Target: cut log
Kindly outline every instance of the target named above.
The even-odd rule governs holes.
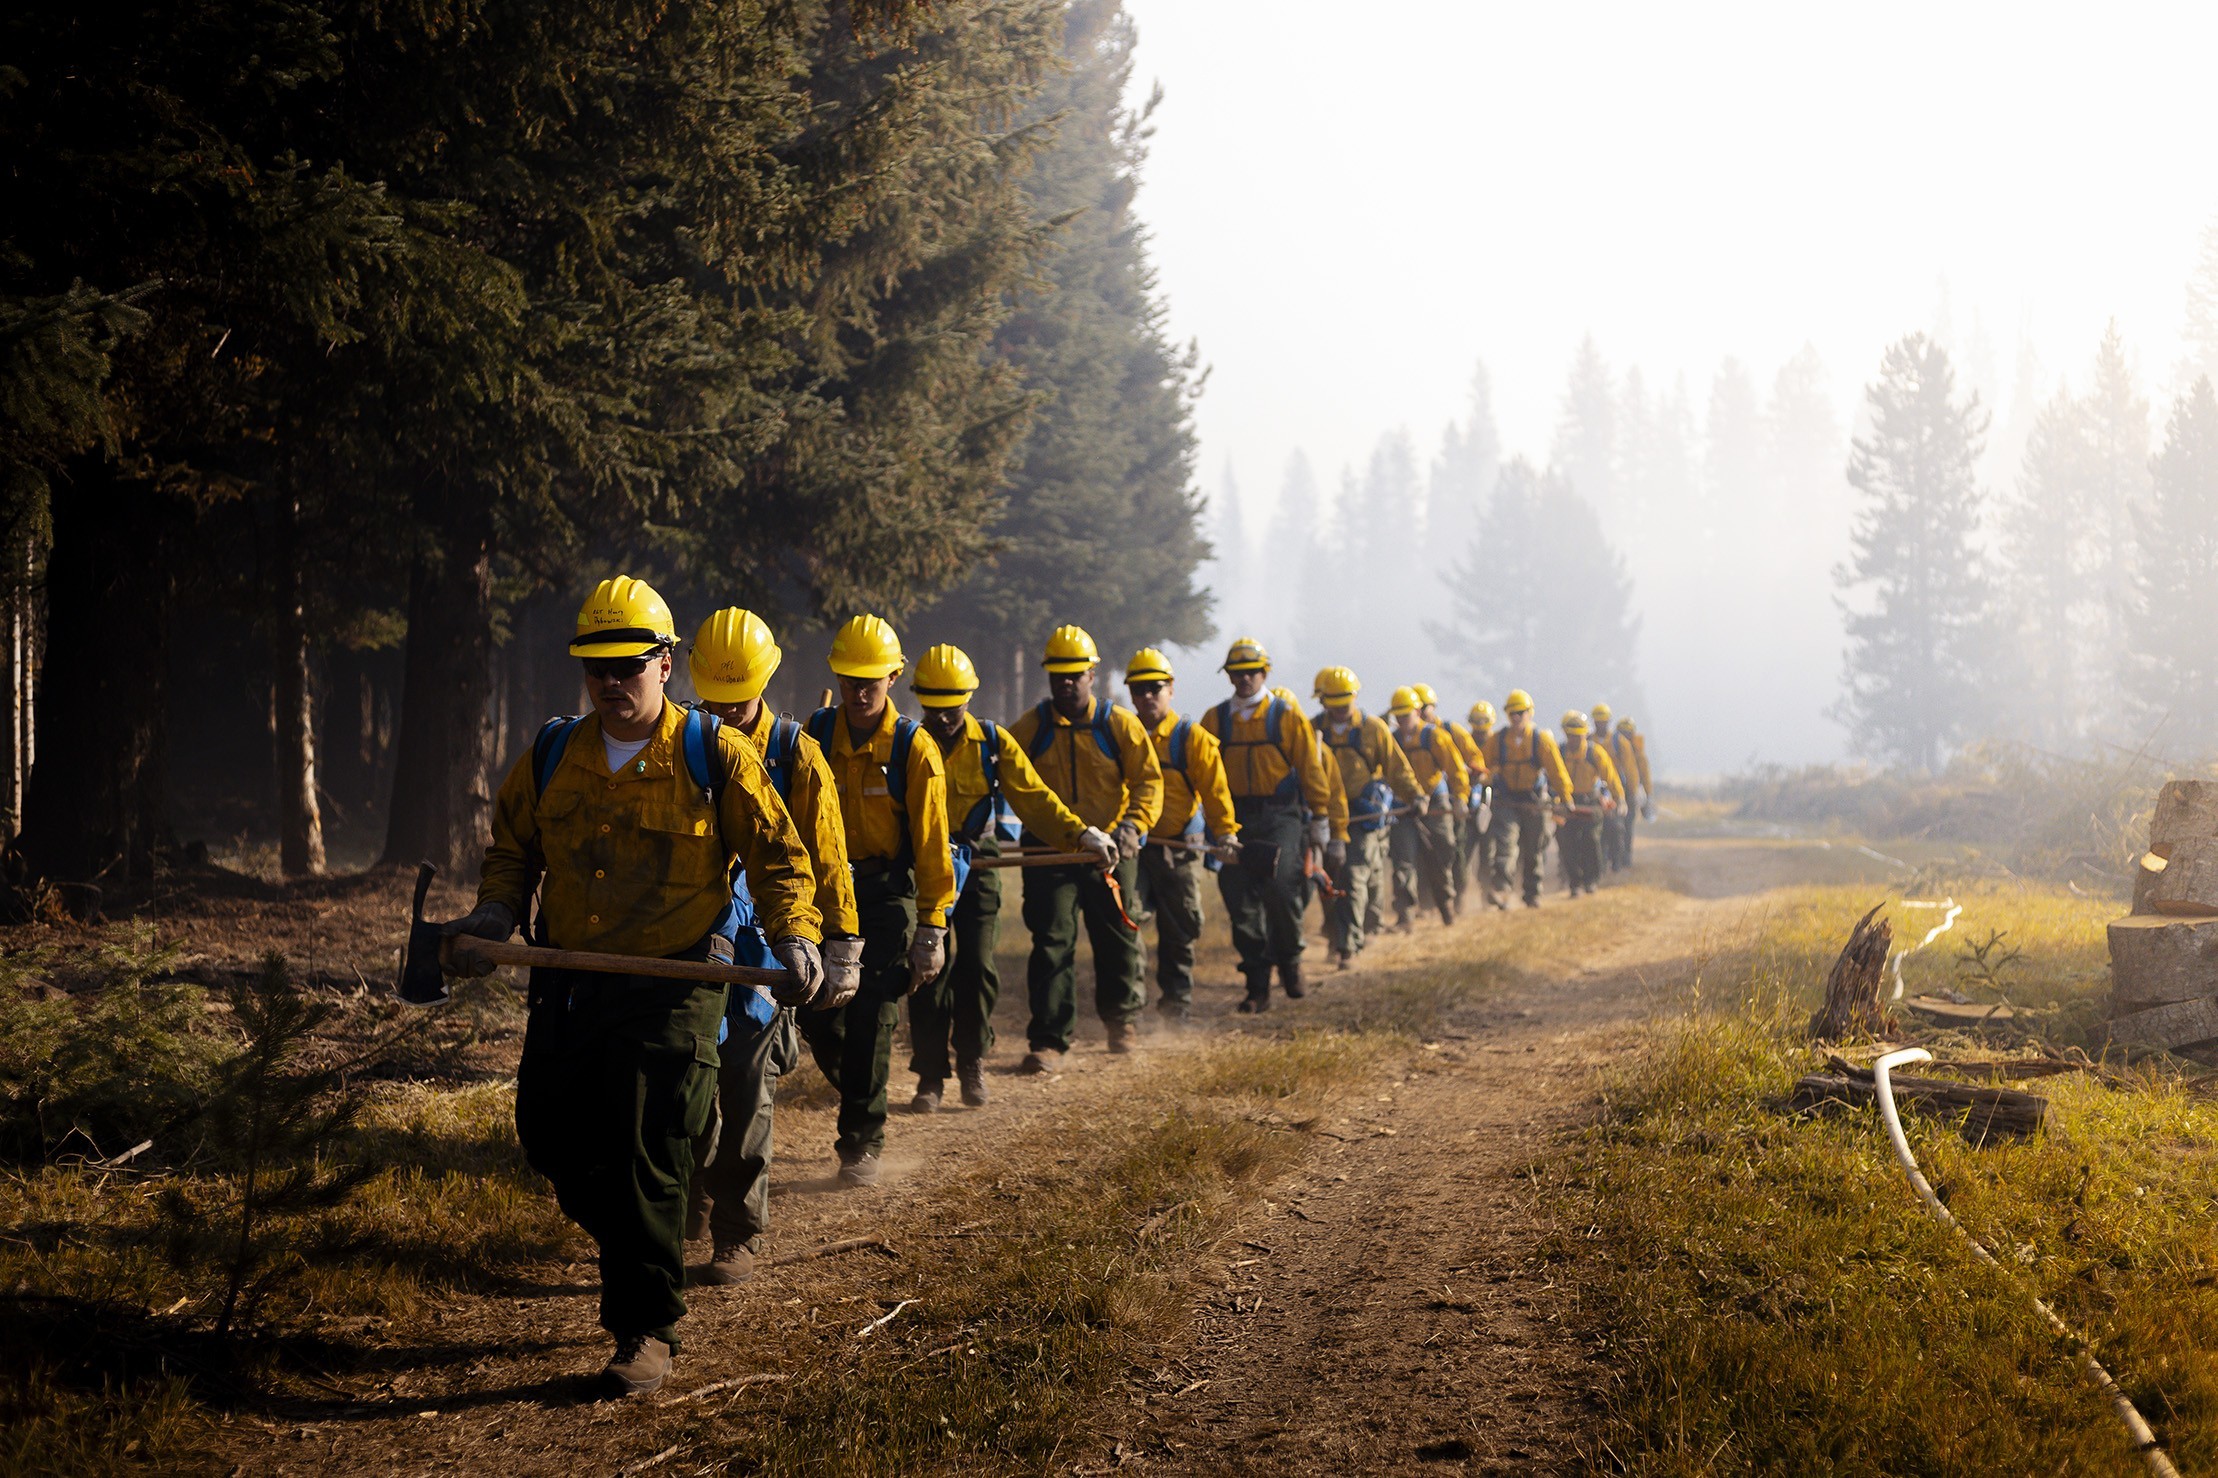
[[[1960,1132],[1975,1145],[1997,1137],[2026,1138],[2052,1123],[2052,1110],[2046,1097],[2021,1091],[1931,1079],[1895,1076],[1891,1079],[1899,1108],[1956,1120]],[[1876,1084],[1867,1076],[1838,1073],[1812,1073],[1797,1080],[1788,1105],[1797,1110],[1823,1112],[1877,1104]]]
[[[2110,1024],[2111,1041],[2120,1046],[2165,1049],[2190,1046],[2218,1040],[2218,1000],[2205,997],[2158,1006],[2113,1019]]]
[[[2131,911],[2134,915],[2147,915],[2155,912],[2149,901],[2150,894],[2165,865],[2165,860],[2152,852],[2144,854],[2133,869],[2134,876]]]
[[[2152,874],[2145,889],[2138,889],[2153,913],[2173,915],[2218,915],[2218,838],[2184,838],[2177,841],[2161,869],[2151,869],[2144,864],[2140,871]]]
[[[1857,922],[1829,974],[1824,1005],[1811,1019],[1809,1030],[1814,1040],[1838,1042],[1891,1034],[1892,1023],[1878,991],[1891,947],[1891,926],[1886,920],[1875,920],[1883,904],[1877,905]]]
[[[2186,840],[2218,838],[2218,781],[2170,781],[2160,789],[2150,829],[2150,850],[2163,857],[2170,857],[2176,844]]]
[[[2218,995],[2218,918],[2194,919],[2156,914],[2139,914],[2112,921],[2107,930],[2113,980],[2111,1014],[2115,1017],[2129,1015],[2148,1007]]]
[[[1990,1023],[2008,1023],[2018,1015],[2014,1007],[1998,1002],[1954,1002],[1931,996],[1921,995],[1908,998],[1903,1004],[1912,1010],[1926,1016],[1960,1026],[1973,1026]]]

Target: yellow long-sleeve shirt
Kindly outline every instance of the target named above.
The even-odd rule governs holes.
[[[1545,778],[1559,800],[1572,795],[1570,778],[1552,734],[1533,726],[1520,741],[1509,727],[1495,730],[1488,738],[1485,749],[1489,773],[1500,802],[1522,802],[1530,799]]]
[[[1357,795],[1374,780],[1385,780],[1400,803],[1414,802],[1425,790],[1385,721],[1351,706],[1342,722],[1329,709],[1315,716],[1313,722],[1340,774],[1343,790],[1349,796]]]
[[[1470,774],[1457,750],[1452,737],[1441,724],[1427,722],[1405,732],[1397,725],[1393,732],[1395,743],[1405,756],[1422,790],[1438,792],[1443,787],[1456,805],[1466,804],[1470,796]]]
[[[886,772],[893,755],[898,714],[889,702],[876,729],[858,747],[843,709],[830,709],[830,743],[823,750],[835,782],[850,862],[857,864],[898,861],[906,845],[914,871],[918,923],[943,927],[955,897],[953,865],[949,844],[945,773],[940,751],[921,731],[910,744],[905,773],[905,806],[896,804]]]
[[[1236,836],[1239,829],[1217,739],[1198,723],[1183,721],[1175,711],[1166,710],[1164,717],[1148,731],[1163,780],[1163,809],[1150,835],[1160,840],[1181,836],[1199,808],[1207,835],[1214,840]],[[1187,722],[1183,744],[1173,744],[1181,722]]]
[[[785,803],[809,853],[816,880],[815,900],[826,933],[853,937],[859,932],[853,880],[846,849],[845,833],[833,775],[817,743],[804,732],[796,736]],[[728,724],[753,746],[758,757],[766,755],[775,718],[766,702],[759,705],[751,725]]]
[[[1203,713],[1199,724],[1218,739],[1221,746],[1230,794],[1237,800],[1255,798],[1298,799],[1312,816],[1329,816],[1331,801],[1315,732],[1300,707],[1271,692],[1246,719],[1238,717],[1232,700],[1215,706]]]
[[[1446,720],[1445,725],[1467,770],[1467,789],[1484,784],[1486,775],[1484,753],[1472,731],[1460,721]]]
[[[1045,700],[1022,715],[1009,727],[1045,782],[1086,824],[1106,830],[1127,821],[1145,836],[1163,811],[1163,781],[1155,750],[1136,714],[1098,698],[1090,700],[1086,715],[1074,724]],[[1106,728],[1115,756],[1109,755],[1097,741],[1093,729],[1098,717]]]
[[[998,787],[1025,828],[1062,851],[1074,851],[1085,824],[1045,783],[1007,726],[994,725],[994,754]],[[990,819],[973,815],[990,795],[982,757],[987,732],[981,719],[966,714],[963,731],[943,753],[947,784],[947,819],[952,834],[974,840],[990,828]]]
[[[522,922],[537,887],[547,942],[558,948],[663,957],[691,948],[707,935],[730,899],[732,862],[744,866],[768,937],[822,938],[815,879],[805,842],[751,747],[731,726],[720,727],[716,740],[726,780],[717,805],[694,779],[677,747],[686,711],[666,699],[659,727],[633,761],[611,774],[597,713],[576,723],[542,794],[530,749],[520,756],[499,788],[477,901],[502,903]]]
[[[1617,770],[1606,750],[1586,736],[1574,735],[1563,741],[1559,749],[1570,783],[1569,797],[1578,801],[1591,800],[1598,785],[1606,786],[1619,805],[1625,804],[1626,795]]]
[[[1654,793],[1643,735],[1620,728],[1613,735],[1608,745],[1628,793],[1632,790],[1636,781],[1640,791],[1652,797]]]

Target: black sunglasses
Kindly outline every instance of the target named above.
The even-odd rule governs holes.
[[[1134,697],[1152,696],[1162,691],[1166,685],[1161,681],[1143,681],[1129,684],[1129,690]]]
[[[597,659],[585,659],[583,665],[587,675],[596,680],[626,681],[645,671],[649,659],[643,656],[631,658]]]

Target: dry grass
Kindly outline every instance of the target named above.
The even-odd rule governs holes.
[[[1610,1076],[1604,1123],[1547,1173],[1590,1234],[1557,1249],[1584,1286],[1609,1373],[1598,1463],[1632,1472],[2132,1472],[2138,1467],[2116,1422],[2028,1308],[1915,1203],[1871,1113],[1804,1121],[1778,1111],[1787,1085],[1819,1060],[1798,1038],[1832,953],[1870,897],[1850,888],[1790,893],[1703,982],[1704,997],[1726,1005],[1654,1032],[1645,1050]],[[1974,1149],[1944,1125],[1912,1123],[1913,1146],[1955,1213],[2088,1335],[2189,1472],[2218,1461],[2218,1236],[2209,1187],[2218,1181],[2218,1110],[2172,1078],[2147,1073],[2113,1087],[2087,1074],[2041,1080],[2057,1107],[2061,1131],[2030,1144]],[[2116,907],[2034,887],[1959,890],[1968,908],[1958,932],[1999,929],[2025,948],[2018,999],[2059,1002],[2058,1019],[2096,988],[2101,918]],[[1954,965],[1938,945],[1906,971],[1912,992],[1949,981]]]

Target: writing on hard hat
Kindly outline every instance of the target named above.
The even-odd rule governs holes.
[[[1475,702],[1471,707],[1467,716],[1471,724],[1491,727],[1496,717],[1494,707],[1487,701],[1482,699]]]
[[[1404,685],[1394,690],[1390,702],[1390,713],[1396,716],[1415,713],[1421,705],[1415,689]]]
[[[861,615],[849,619],[835,634],[828,660],[831,669],[836,675],[866,680],[882,679],[899,672],[906,664],[899,640],[889,623],[875,615]]]
[[[1421,706],[1437,706],[1438,700],[1436,692],[1429,684],[1423,683],[1412,684],[1412,689]]]
[[[578,611],[574,637],[568,648],[570,655],[588,659],[641,657],[663,652],[677,645],[672,613],[660,595],[644,581],[620,574],[598,584]]]
[[[1055,628],[1046,644],[1043,660],[1044,669],[1051,673],[1082,672],[1099,665],[1099,652],[1093,637],[1077,625],[1066,624]]]
[[[1227,673],[1268,670],[1270,664],[1268,654],[1260,642],[1250,637],[1241,637],[1236,639],[1228,649],[1222,668]]]
[[[738,608],[724,608],[713,613],[699,626],[688,653],[688,667],[697,695],[711,703],[739,703],[758,699],[783,658],[766,623],[754,613]]]
[[[1323,668],[1317,673],[1313,688],[1314,695],[1328,705],[1337,705],[1351,702],[1360,690],[1360,682],[1350,667],[1336,665]]]
[[[1596,725],[1606,725],[1611,722],[1612,712],[1609,703],[1596,703],[1591,710],[1591,717]]]
[[[1574,709],[1566,711],[1561,720],[1561,727],[1565,733],[1586,734],[1589,730],[1589,722],[1586,714]]]
[[[1125,678],[1127,684],[1146,682],[1170,682],[1175,676],[1166,655],[1157,648],[1143,647],[1132,654],[1126,665]]]
[[[910,685],[921,706],[928,708],[949,708],[961,706],[980,687],[980,680],[972,660],[958,647],[944,643],[931,646],[919,661]]]
[[[1533,702],[1531,695],[1523,689],[1513,689],[1506,697],[1504,705],[1504,713],[1513,715],[1522,712],[1528,713],[1532,710]]]

